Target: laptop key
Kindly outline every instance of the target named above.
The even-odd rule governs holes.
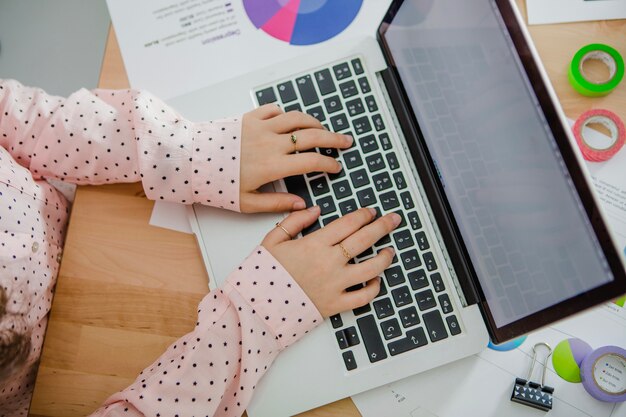
[[[300,197],[305,201],[306,207],[310,207],[313,205],[311,197],[308,189],[306,183],[306,181],[303,176],[299,175],[295,176],[286,177],[284,180],[287,190],[287,191]]]
[[[399,308],[412,303],[412,295],[407,285],[399,288],[392,290],[392,296],[394,300],[395,305]]]
[[[321,94],[326,95],[332,93],[336,91],[336,87],[332,77],[329,69],[323,69],[325,70],[318,71],[313,74],[315,78]]]
[[[349,115],[353,117],[363,113],[365,110],[362,100],[360,98],[356,98],[356,99],[348,101],[346,104],[346,108],[348,112]]]
[[[317,197],[318,196],[325,194],[330,191],[327,179],[324,176],[317,178],[310,181],[310,185],[313,192],[313,195]]]
[[[303,229],[301,233],[303,237],[321,228],[319,221],[315,221],[314,223],[307,227]]]
[[[339,208],[342,214],[343,215],[344,215],[348,214],[357,210],[358,208],[356,201],[353,199],[348,199],[350,200],[343,201],[339,203]]]
[[[372,129],[369,119],[367,116],[363,116],[352,121],[353,127],[357,135],[362,135],[371,131]]]
[[[391,342],[388,346],[390,354],[394,356],[425,345],[428,343],[425,333],[422,327],[411,330],[406,333],[406,337],[397,341]]]
[[[336,211],[336,207],[332,196],[326,196],[328,197],[323,197],[323,198],[316,201],[316,204],[320,207],[321,213],[322,216],[333,212]]]
[[[335,314],[337,315],[330,316],[330,321],[331,323],[333,328],[338,328],[343,326],[343,322],[341,317],[340,314]]]
[[[418,307],[419,307],[420,311],[424,311],[436,306],[436,301],[434,296],[431,290],[426,290],[421,292],[420,292],[415,295]]]
[[[371,92],[371,88],[368,81],[366,77],[361,77],[363,78],[359,78],[358,81],[360,87],[363,94],[367,94],[367,93]]]
[[[354,355],[352,351],[346,351],[342,353],[343,360],[347,370],[349,371],[353,370],[357,368],[357,364],[355,360]]]
[[[302,111],[302,108],[300,104],[298,103],[294,103],[284,108],[285,112],[296,111]]]
[[[375,320],[372,314],[358,319],[357,320],[357,324],[363,340],[367,353],[370,362],[373,363],[387,358],[387,354]]]
[[[340,330],[335,332],[336,339],[341,350],[342,349],[346,349],[348,346],[348,342],[344,330]]]
[[[383,279],[381,279],[380,282],[380,288],[379,292],[376,296],[376,298],[386,295],[388,293],[387,288]]]
[[[448,294],[443,294],[438,296],[439,305],[440,305],[442,310],[444,314],[448,314],[452,312],[453,308],[449,298]]]
[[[358,188],[369,184],[370,180],[368,176],[366,171],[363,169],[361,169],[351,173],[350,176],[352,183],[355,188]]]
[[[376,242],[375,242],[374,246],[378,247],[389,244],[391,241],[391,239],[389,235],[386,235],[384,236]],[[380,248],[381,250],[384,248]]]
[[[358,307],[354,309],[353,310],[353,314],[356,316],[371,312],[371,305],[369,304],[365,304],[364,306]]]
[[[302,99],[302,101],[305,106],[309,106],[315,104],[319,102],[319,98],[316,91],[314,86],[313,81],[310,75],[306,75],[296,79],[296,83]]]
[[[346,175],[346,171],[345,169],[341,169],[338,173],[329,173],[327,174],[330,180],[333,181],[342,178]],[[339,161],[340,163],[342,162],[340,161]]]
[[[358,58],[356,58],[351,61],[352,65],[353,68],[356,75],[359,75],[364,73],[364,69],[362,65],[361,60]]]
[[[288,103],[297,99],[297,96],[295,90],[291,81],[288,81],[277,85],[277,87],[282,103]]]
[[[374,301],[373,304],[377,317],[381,319],[388,317],[394,314],[394,310],[390,298],[385,298],[380,300]]]
[[[389,164],[390,169],[393,170],[398,169],[399,167],[399,163],[396,156],[394,152],[391,152],[386,155],[387,160]]]
[[[383,121],[382,117],[380,114],[376,114],[372,116],[372,120],[374,127],[376,131],[380,131],[385,130],[385,125]]]
[[[317,119],[318,121],[322,122],[326,120],[326,117],[323,110],[321,106],[317,106],[307,110],[307,113]]]
[[[416,232],[415,236],[418,246],[420,250],[424,251],[430,248],[429,243],[425,234],[423,231],[421,231],[417,233]]]
[[[402,254],[401,257],[403,264],[406,270],[410,270],[419,267],[421,264],[421,260],[418,253],[416,249],[412,249]]]
[[[332,222],[333,221],[339,218],[339,216],[337,215],[332,215],[334,216],[327,217],[323,219],[322,220],[322,221],[324,225],[325,226]]]
[[[424,258],[424,262],[428,271],[433,271],[437,269],[437,265],[434,256],[431,251],[426,253],[425,252],[423,256]]]
[[[320,148],[320,154],[334,158],[337,158],[339,155],[338,150],[334,148]]]
[[[389,137],[387,133],[381,133],[383,134],[379,135],[379,140],[384,150],[388,150],[392,148],[392,145]]]
[[[273,103],[277,101],[277,98],[275,93],[273,87],[269,87],[267,88],[256,92],[257,103],[258,101],[259,105],[259,106],[270,103]]]
[[[395,242],[398,249],[398,250],[402,250],[413,245],[413,239],[409,230],[402,230],[402,231],[394,233],[393,237]]]
[[[398,285],[406,281],[401,267],[396,265],[389,268],[384,271],[385,276],[387,280],[388,285],[391,287]]]
[[[388,173],[387,172],[383,172],[381,173],[373,176],[372,179],[374,183],[376,190],[380,192],[391,187],[392,186],[392,182],[390,177]]]
[[[417,290],[428,286],[429,284],[427,278],[426,273],[423,268],[415,271],[410,272],[407,274],[408,280],[413,290]]]
[[[437,293],[441,292],[445,290],[445,286],[442,278],[439,272],[436,273],[432,274],[430,278],[434,289]]]
[[[346,114],[341,113],[330,118],[331,124],[333,128],[334,131],[338,132],[346,129],[350,127],[349,126],[348,120],[345,115]]]
[[[363,164],[363,162],[359,151],[355,150],[355,151],[348,152],[343,155],[344,161],[345,161],[345,165],[350,169],[357,167]]]
[[[401,221],[397,228],[400,229],[406,226],[407,225],[404,213],[402,210],[398,210],[394,212],[399,215],[401,219]]]
[[[353,80],[348,81],[338,85],[342,96],[345,99],[352,97],[358,94],[357,86]]]
[[[338,199],[342,199],[351,195],[352,195],[352,191],[350,187],[349,182],[348,180],[342,180],[342,181],[335,183],[332,185],[334,194],[337,198]]]
[[[329,114],[330,114],[334,113],[343,109],[343,106],[339,96],[336,95],[331,97],[324,99],[324,105],[328,113]]]
[[[415,307],[411,306],[406,308],[399,311],[400,319],[404,328],[411,327],[420,323],[419,316]]]
[[[448,325],[450,332],[453,336],[458,334],[461,333],[461,329],[455,315],[450,316],[446,317],[446,321]]]
[[[370,172],[376,172],[385,168],[385,164],[382,155],[379,153],[366,157],[366,159],[367,165]]]
[[[407,216],[409,220],[409,224],[410,224],[413,230],[418,230],[422,228],[422,225],[418,215],[417,212],[409,212]]]
[[[375,96],[369,96],[365,97],[365,103],[367,107],[370,112],[374,112],[378,110],[378,107],[374,97]]]
[[[367,188],[357,192],[357,196],[359,203],[361,207],[366,207],[371,205],[376,204],[376,196],[373,189],[371,188]]]
[[[345,332],[347,342],[350,347],[358,345],[360,341],[358,334],[355,327],[353,326],[344,329],[344,334]]]
[[[400,205],[397,195],[394,190],[380,195],[380,199],[384,211],[388,211],[397,207]]]
[[[422,315],[423,320],[425,324],[428,335],[431,341],[434,342],[447,338],[448,336],[447,332],[440,313],[437,309],[433,311],[429,312]]]
[[[373,135],[369,135],[362,137],[359,139],[359,143],[361,147],[361,150],[366,154],[374,151],[379,149],[379,146],[375,136]]]
[[[352,76],[348,63],[346,62],[347,63],[343,63],[333,66],[333,71],[335,75],[335,76],[338,81]]]
[[[398,337],[402,335],[402,330],[396,318],[391,319],[380,323],[381,330],[384,337],[387,340]]]
[[[393,175],[396,186],[399,190],[401,190],[407,187],[406,181],[404,177],[402,172],[395,172]]]
[[[403,205],[406,210],[409,210],[415,207],[411,194],[407,191],[404,192],[400,194],[400,195]]]

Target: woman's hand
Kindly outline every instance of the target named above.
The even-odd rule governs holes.
[[[382,249],[376,256],[357,264],[348,263],[350,257],[359,255],[398,226],[401,220],[400,216],[394,213],[386,215],[373,222],[375,211],[366,207],[334,221],[323,228],[300,239],[291,240],[286,232],[278,227],[267,234],[262,244],[284,267],[291,275],[313,302],[323,317],[328,317],[334,314],[362,306],[374,299],[380,290],[380,275],[391,264],[394,257],[394,250],[390,248]],[[315,206],[305,210],[294,212],[280,223],[293,237],[317,219],[320,212],[319,207]],[[361,283],[367,283],[362,289],[349,292],[345,289]]]
[[[289,176],[318,171],[336,173],[342,169],[340,164],[332,157],[324,156],[316,152],[302,152],[316,147],[329,148],[349,148],[354,140],[348,136],[331,132],[323,128],[322,124],[312,116],[296,111],[284,113],[277,105],[267,104],[244,115],[242,125],[240,206],[241,212],[275,212],[305,209],[305,202],[296,195],[285,193],[260,193],[257,189],[266,184]],[[290,138],[293,132],[297,139],[295,145]],[[294,154],[296,150],[302,153]]]

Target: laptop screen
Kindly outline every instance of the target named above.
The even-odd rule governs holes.
[[[613,281],[614,277],[567,167],[557,142],[497,6],[492,0],[463,1],[453,0],[405,0],[399,4],[382,32],[383,42],[395,68],[421,133],[422,139],[439,178],[439,183],[478,281],[492,321],[497,328],[505,326]]]

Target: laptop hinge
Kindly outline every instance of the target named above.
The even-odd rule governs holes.
[[[426,211],[440,246],[449,272],[463,306],[476,304],[480,301],[479,293],[474,283],[472,271],[464,258],[467,254],[456,233],[451,223],[448,211],[436,184],[437,180],[427,159],[421,139],[421,134],[412,121],[410,110],[404,103],[403,96],[392,69],[388,68],[376,74],[381,87],[383,98],[389,108],[395,110],[390,112],[395,129],[401,139],[400,143],[408,157],[410,156],[414,163],[410,167],[421,195],[428,198],[424,200]]]

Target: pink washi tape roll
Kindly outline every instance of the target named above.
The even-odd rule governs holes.
[[[616,154],[622,147],[626,140],[626,132],[623,121],[617,115],[610,111],[603,109],[595,109],[584,112],[576,121],[573,127],[573,132],[584,159],[594,162],[600,162],[608,160]],[[588,125],[594,123],[602,124],[608,129],[611,135],[611,143],[608,147],[602,148],[598,148],[591,146],[584,136],[583,129]]]
[[[620,347],[614,346],[605,346],[594,351],[585,357],[582,362],[580,371],[583,385],[586,390],[595,398],[601,401],[612,402],[621,402],[626,401],[626,350]]]

